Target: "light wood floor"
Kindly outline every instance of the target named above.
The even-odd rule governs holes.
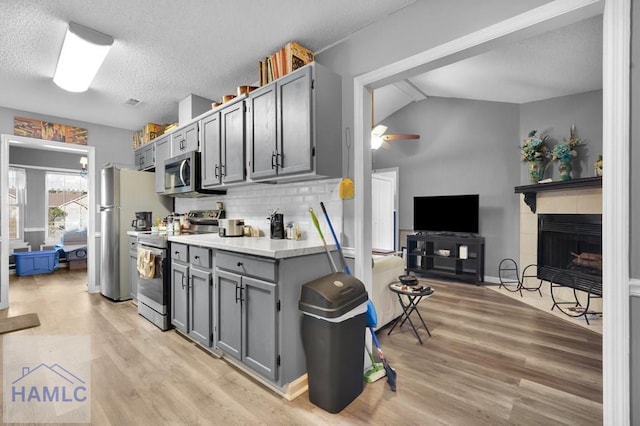
[[[0,312],[0,316],[11,316],[29,312],[38,312],[42,326],[17,332],[32,335],[68,334],[92,336],[92,422],[99,425],[221,424],[320,425],[350,424],[401,425],[597,425],[602,423],[602,347],[600,335],[481,286],[427,280],[437,292],[419,306],[433,336],[429,339],[424,330],[419,331],[425,342],[421,347],[407,325],[388,337],[385,328],[379,332],[380,341],[391,366],[398,372],[397,392],[391,392],[385,379],[366,385],[362,394],[341,413],[333,415],[311,404],[306,393],[290,403],[255,382],[222,360],[214,358],[174,331],[162,332],[138,315],[131,302],[113,303],[101,296],[86,294],[86,276],[82,272],[59,270],[52,274],[10,278],[10,309]]]

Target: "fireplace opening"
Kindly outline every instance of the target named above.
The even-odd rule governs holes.
[[[538,277],[547,281],[554,280],[562,284],[572,286],[575,282],[579,287],[595,285],[601,290],[602,276],[602,214],[539,214],[538,219]]]

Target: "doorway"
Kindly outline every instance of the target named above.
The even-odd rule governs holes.
[[[402,76],[434,68],[472,54],[475,49],[510,38],[515,39],[525,34],[560,26],[574,19],[583,19],[604,12],[603,40],[603,155],[612,163],[611,172],[603,182],[603,255],[610,261],[603,266],[603,283],[620,284],[607,286],[610,295],[604,301],[606,311],[610,313],[604,323],[603,368],[603,396],[604,418],[606,424],[628,424],[630,414],[629,343],[629,249],[628,245],[629,225],[629,131],[630,15],[630,0],[610,0],[602,1],[580,0],[570,1],[556,0],[491,26],[354,78],[354,121],[355,185],[364,189],[355,193],[354,216],[362,219],[355,222],[355,244],[356,250],[355,275],[367,282],[372,278],[367,266],[367,254],[371,249],[371,239],[367,234],[371,221],[371,201],[362,195],[368,193],[371,164],[368,152],[371,146],[366,136],[372,127],[365,112],[370,110],[370,92]]]
[[[371,184],[372,216],[372,246],[373,250],[398,250],[398,205],[399,201],[398,190],[398,168],[392,168],[388,169],[378,170],[373,171]]]
[[[95,148],[91,146],[70,144],[45,140],[2,134],[0,142],[0,191],[1,195],[0,226],[0,247],[0,309],[5,309],[9,307],[9,256],[10,252],[9,241],[9,206],[8,181],[10,158],[10,146],[17,146],[24,148],[66,153],[72,153],[87,156],[87,165],[89,172],[87,176],[89,221],[87,225],[87,250],[89,254],[87,265],[87,289],[90,294],[98,291],[96,277],[96,269],[97,261],[96,256],[91,254],[96,253],[96,233],[95,229],[96,207],[95,156]]]

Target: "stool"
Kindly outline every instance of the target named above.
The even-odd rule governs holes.
[[[420,344],[423,344],[422,340],[419,335],[416,327],[410,317],[411,313],[416,312],[420,320],[420,321],[430,337],[431,337],[430,331],[420,313],[417,309],[418,305],[423,298],[427,298],[434,294],[434,290],[430,288],[424,289],[422,288],[416,292],[412,287],[404,286],[398,283],[391,283],[389,286],[390,290],[397,295],[400,305],[402,306],[403,312],[395,321],[388,333],[390,335],[397,325],[401,328],[407,320],[411,326],[414,333],[418,339]],[[406,303],[403,298],[402,295],[406,296]]]

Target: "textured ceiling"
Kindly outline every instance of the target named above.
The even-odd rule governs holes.
[[[178,119],[178,102],[191,93],[218,101],[223,95],[234,93],[237,86],[255,83],[258,79],[258,61],[291,40],[295,40],[317,52],[343,39],[364,26],[383,18],[416,0],[279,0],[270,2],[250,0],[222,1],[192,0],[188,1],[154,0],[13,0],[0,2],[0,106],[128,129],[138,129],[147,122],[168,123]],[[375,97],[375,123],[425,95],[520,103],[600,89],[602,79],[602,17],[596,17],[528,39],[498,47],[491,51],[377,90]],[[84,93],[67,93],[51,82],[58,55],[67,25],[70,20],[115,37],[115,43],[89,90]],[[137,106],[125,105],[129,97],[141,100]]]
[[[0,2],[0,106],[128,129],[138,129],[147,122],[168,123],[178,119],[178,102],[191,93],[218,101],[223,95],[234,93],[237,86],[255,83],[258,79],[258,61],[290,41],[295,40],[314,51],[319,51],[345,38],[358,29],[383,18],[416,0],[288,0],[266,1],[244,0],[222,1],[198,0],[183,1],[169,0],[5,0]],[[115,43],[88,91],[84,93],[67,93],[51,82],[68,22],[75,22],[114,37]],[[124,105],[129,97],[142,101],[136,106]]]

